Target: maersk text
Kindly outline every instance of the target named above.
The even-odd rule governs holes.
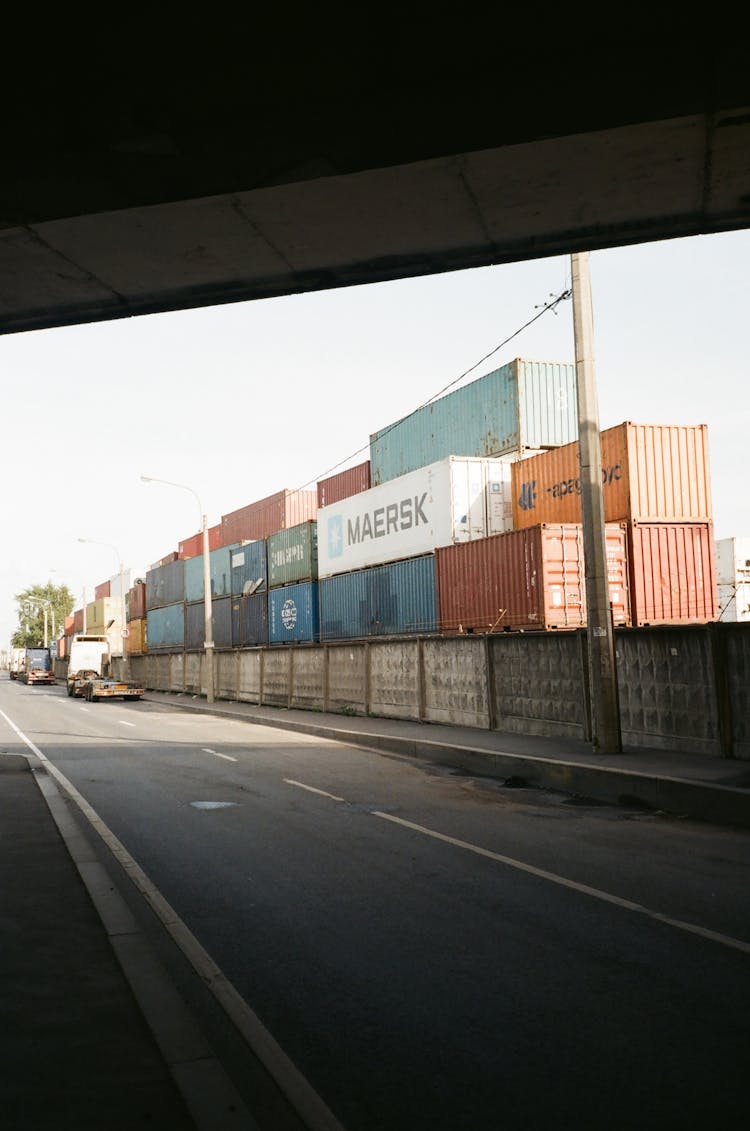
[[[347,519],[347,545],[354,545],[370,539],[383,537],[393,533],[414,528],[421,524],[427,525],[429,521],[424,509],[427,491],[420,496],[416,495],[360,515],[355,520]]]

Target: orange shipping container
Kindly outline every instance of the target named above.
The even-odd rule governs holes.
[[[695,622],[703,623],[718,619],[718,604],[715,545],[712,525],[707,523],[689,523],[683,524],[661,523],[649,524],[633,523],[628,526],[628,551],[631,579],[631,605],[634,625],[674,624]]]
[[[456,544],[435,550],[440,633],[481,633],[536,629],[576,629],[586,624],[584,556],[582,525],[539,525],[535,527]],[[615,624],[630,624],[626,530],[625,523],[606,525],[607,567],[610,599]]]
[[[676,522],[710,522],[712,515],[707,426],[644,425],[625,422],[601,433],[603,494],[605,521]],[[577,441],[512,465],[513,522],[516,530],[540,523],[578,523],[582,522],[579,447]]]
[[[277,493],[222,516],[222,542],[225,547],[244,541],[260,540],[288,528],[316,518],[317,514],[317,491],[285,489]]]
[[[144,618],[130,621],[128,625],[129,634],[127,638],[127,650],[129,655],[138,654],[142,654],[147,652],[147,639],[146,632],[147,620]]]

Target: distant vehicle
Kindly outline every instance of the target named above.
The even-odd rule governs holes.
[[[33,685],[41,684],[54,685],[56,680],[53,670],[50,648],[26,648],[24,656],[23,666],[20,676],[21,681]]]
[[[108,637],[94,635],[80,634],[71,638],[67,678],[67,692],[70,697],[82,697],[92,703],[104,698],[115,698],[139,700],[144,692],[144,688],[130,681],[118,680],[111,677],[111,655]]]
[[[12,647],[9,654],[9,678],[16,681],[20,676],[24,666],[25,658],[25,649]]]

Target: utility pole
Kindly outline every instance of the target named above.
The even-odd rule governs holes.
[[[602,480],[602,463],[593,343],[593,315],[588,252],[571,254],[572,290],[576,367],[581,491],[587,613],[587,633],[592,713],[592,741],[594,750],[601,753],[620,753],[622,749],[613,624],[610,609]]]

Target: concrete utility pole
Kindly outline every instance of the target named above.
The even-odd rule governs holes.
[[[610,609],[602,481],[602,462],[593,345],[593,315],[588,252],[571,254],[572,288],[577,386],[581,492],[587,612],[587,631],[592,715],[592,741],[594,750],[603,753],[618,753],[622,750],[613,625]]]

